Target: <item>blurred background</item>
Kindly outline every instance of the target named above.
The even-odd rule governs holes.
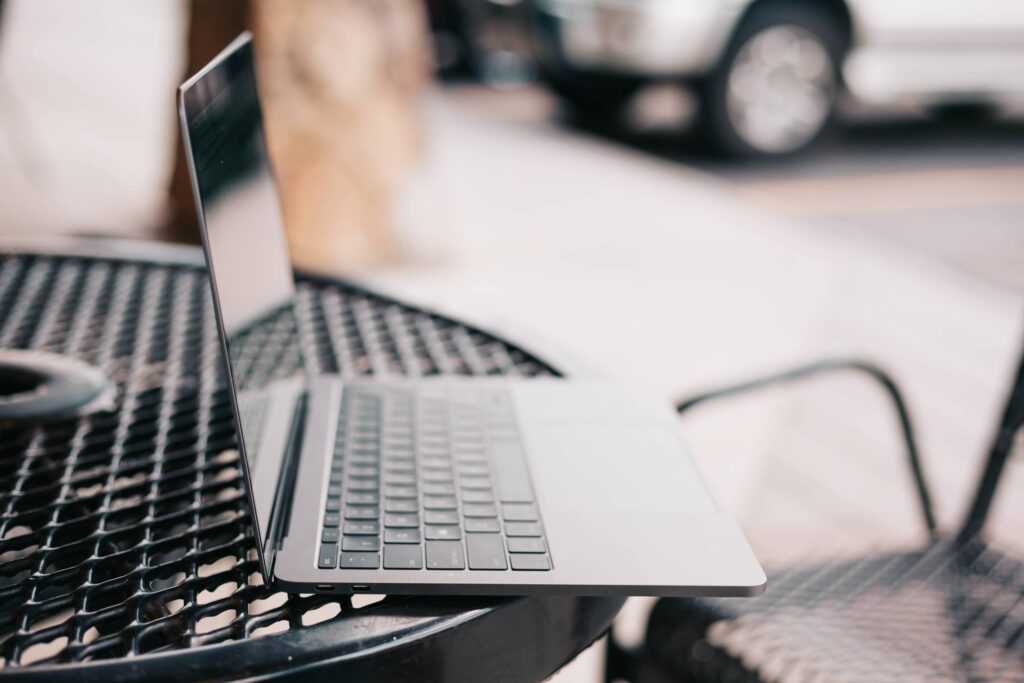
[[[344,274],[417,301],[537,332],[614,377],[648,386],[669,398],[825,356],[855,355],[873,359],[892,373],[907,393],[943,525],[954,527],[964,510],[1024,338],[1024,11],[1019,0],[325,0],[91,0],[0,0],[0,232],[18,236],[97,235],[194,243],[199,240],[176,127],[174,88],[244,28],[254,32],[271,148],[282,191],[293,258],[301,268]],[[739,520],[767,564],[916,543],[921,538],[894,418],[878,390],[861,378],[838,375],[696,411],[684,424],[710,485]],[[1024,495],[1000,495],[994,528],[1019,549]],[[590,653],[559,676],[596,681],[598,655]],[[1024,487],[1021,458],[1016,457],[1003,491]],[[623,618],[625,637],[647,604],[637,600]]]

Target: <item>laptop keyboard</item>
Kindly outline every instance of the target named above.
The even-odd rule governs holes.
[[[427,388],[407,391],[391,387],[373,388],[358,385],[344,389],[322,525],[318,564],[321,569],[540,571],[551,570],[550,557],[526,465],[510,398],[504,391],[487,387]]]

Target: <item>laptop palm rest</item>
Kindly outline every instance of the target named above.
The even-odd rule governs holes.
[[[690,465],[681,444],[671,429],[665,426],[625,425],[577,425],[525,427],[524,432],[531,470],[545,509],[569,512],[654,512],[666,514],[710,514],[716,512],[716,507]]]

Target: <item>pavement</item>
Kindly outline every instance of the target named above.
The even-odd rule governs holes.
[[[823,172],[810,163],[803,173],[745,174],[682,162],[618,140],[566,128],[536,111],[550,106],[542,95],[461,88],[435,92],[426,107],[427,164],[397,213],[409,260],[363,276],[390,290],[533,330],[615,378],[647,386],[667,399],[827,355],[871,358],[892,373],[908,395],[942,525],[953,529],[964,510],[1024,337],[1019,226],[1024,207],[1013,189],[1023,166],[1012,160],[997,166],[881,168]],[[736,515],[765,564],[783,563],[918,543],[923,535],[892,412],[876,387],[859,377],[840,375],[695,411],[685,424],[695,456],[723,505]],[[1024,499],[1002,496],[994,529],[1017,547]],[[563,681],[598,680],[600,652],[597,647],[558,676]],[[638,638],[650,601],[633,600],[620,621],[620,633]],[[917,189],[917,205],[899,204],[900,193],[881,194],[893,185]],[[1017,457],[1003,490],[1022,489],[1024,469]],[[936,240],[921,218],[931,211],[945,217]],[[958,176],[971,179],[978,194],[953,192]],[[829,196],[847,196],[838,212]],[[993,210],[1004,222],[983,220]]]
[[[538,106],[522,104],[523,94],[457,89],[435,92],[426,109],[428,150],[424,173],[399,215],[409,260],[364,275],[381,286],[532,328],[614,377],[647,385],[667,398],[828,354],[864,354],[888,368],[903,384],[918,418],[921,439],[933,466],[943,518],[952,524],[963,503],[1022,338],[1021,284],[938,257],[926,248],[902,247],[887,235],[839,228],[778,198],[783,191],[751,190],[751,183],[776,183],[794,198],[827,175],[815,172],[810,178],[739,181],[524,115]],[[902,472],[899,448],[886,406],[862,380],[836,377],[798,391],[694,414],[691,425],[697,454],[722,499],[738,514],[761,520],[763,478],[778,476],[769,454],[796,433],[804,439],[826,430],[805,428],[813,422],[851,431],[837,445],[850,452],[881,451],[871,466]],[[1017,258],[1018,231],[1007,230],[1000,248],[976,246],[977,258],[999,263]],[[819,522],[849,514],[861,524],[879,516],[878,531],[891,525],[887,515],[835,510]],[[896,498],[907,498],[903,479],[889,477]],[[976,236],[965,228],[959,243],[973,245]],[[940,171],[918,170],[926,184]],[[998,172],[1020,174],[1022,166],[1007,165]],[[821,498],[831,500],[831,487],[822,482]],[[803,455],[786,456],[803,471]],[[824,467],[826,475],[844,461],[840,458]],[[838,494],[856,504],[858,492]],[[836,400],[834,408],[823,406],[825,396]],[[855,175],[851,189],[867,181]]]

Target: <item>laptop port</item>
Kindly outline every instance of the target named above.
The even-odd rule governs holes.
[[[363,584],[352,584],[352,592],[360,592],[367,593],[371,591],[370,586]]]
[[[331,585],[321,584],[316,585],[316,591],[322,593],[333,592],[335,587]]]

